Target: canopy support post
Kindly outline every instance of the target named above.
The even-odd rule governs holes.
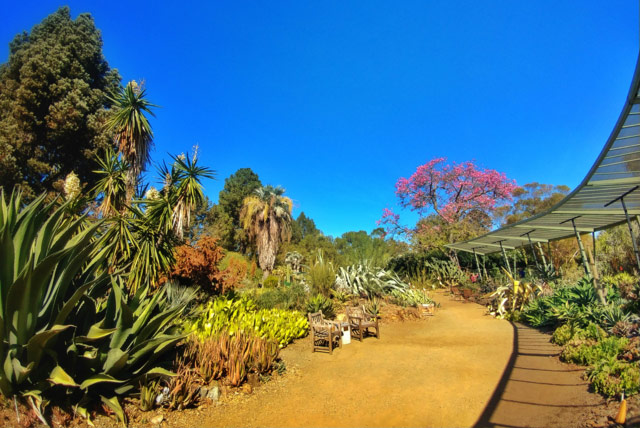
[[[575,220],[581,216],[577,216],[570,219],[564,221],[559,224],[561,224],[566,222],[571,221],[574,231],[578,244],[580,252],[585,273],[588,277],[592,277],[586,252],[576,225]]]
[[[513,273],[507,257],[506,252],[502,244],[502,241],[498,241],[501,249],[501,251],[508,271],[513,277]]]
[[[475,248],[473,248],[473,252],[477,270],[480,279],[483,280],[483,278],[479,262]]]
[[[548,243],[547,241],[547,247],[549,258],[549,262],[551,266],[553,271],[555,272],[555,265],[553,261],[552,254],[549,241]]]
[[[640,185],[637,185],[617,198],[604,205],[605,208],[610,205],[619,200],[620,200],[625,216],[633,246],[635,256],[637,265],[640,270],[640,254],[634,235],[632,228],[631,221],[626,205],[624,201],[624,197],[631,193],[640,187]]]
[[[537,246],[537,247],[540,253],[542,264],[546,270],[548,266],[547,263],[546,258],[544,254],[544,251],[542,247],[538,241]]]
[[[530,234],[533,231],[530,231],[525,234],[527,237],[529,242],[530,248],[533,254],[534,260],[537,268],[540,269],[540,268],[536,252],[531,239]]]
[[[484,272],[484,278],[488,280],[489,277],[486,270],[486,258],[484,254],[482,256],[482,268]]]

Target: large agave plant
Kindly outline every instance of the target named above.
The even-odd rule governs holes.
[[[367,262],[340,268],[336,276],[336,288],[340,291],[345,291],[355,295],[359,295],[370,298],[387,294],[391,294],[394,291],[403,292],[411,287],[399,278],[397,274],[385,270],[380,268],[373,267]]]
[[[42,381],[48,378],[51,385],[62,382],[56,362],[58,357],[51,345],[59,335],[76,328],[70,317],[79,302],[86,297],[89,290],[107,283],[109,279],[103,267],[108,248],[101,248],[95,245],[94,235],[98,224],[87,226],[84,218],[73,220],[68,217],[64,206],[54,209],[53,204],[46,204],[44,194],[22,209],[20,193],[12,193],[7,202],[3,189],[0,193],[0,245],[2,256],[0,260],[0,356],[2,363],[0,370],[0,392],[6,397],[21,395],[29,398],[36,408],[41,401]]]
[[[6,200],[4,192],[0,191],[0,351],[0,393],[6,397],[20,397],[27,400],[45,423],[41,410],[42,403],[51,396],[54,386],[57,399],[65,396],[78,403],[76,411],[88,417],[88,405],[99,399],[125,421],[117,396],[129,394],[141,381],[154,376],[172,374],[154,364],[184,336],[174,331],[176,323],[184,307],[167,304],[164,288],[152,295],[147,295],[147,288],[141,288],[133,297],[129,296],[119,277],[107,273],[107,257],[111,248],[98,234],[100,223],[91,224],[84,218],[73,218],[67,214],[66,204],[57,208],[53,204],[45,204],[44,195],[23,208],[18,194],[14,193]]]

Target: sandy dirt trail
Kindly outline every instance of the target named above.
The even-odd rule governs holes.
[[[441,293],[436,298],[443,306],[435,315],[427,320],[381,325],[381,339],[367,338],[361,343],[357,341],[334,351],[333,355],[312,353],[310,340],[306,339],[282,351],[289,373],[283,378],[259,388],[251,396],[206,409],[198,421],[202,426],[471,426],[478,420],[500,381],[512,353],[513,330],[510,324],[485,315],[485,309],[479,305],[454,301]]]

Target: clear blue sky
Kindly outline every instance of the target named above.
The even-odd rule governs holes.
[[[152,123],[156,136],[154,162],[189,149],[199,143],[203,162],[218,171],[218,180],[205,182],[207,196],[215,201],[225,178],[241,167],[251,167],[265,184],[282,185],[294,202],[294,215],[304,210],[325,233],[336,236],[350,230],[372,230],[384,207],[395,207],[394,182],[434,157],[445,156],[454,161],[474,160],[484,167],[500,170],[521,184],[534,181],[575,187],[588,171],[612,129],[624,102],[638,54],[639,14],[637,1],[396,1],[272,1],[266,2],[208,1],[194,7],[191,2],[4,1],[0,18],[0,63],[8,59],[8,42],[20,31],[27,30],[64,4],[70,5],[72,16],[90,11],[103,35],[105,57],[113,68],[118,68],[124,80],[145,79],[150,100],[162,106]]]

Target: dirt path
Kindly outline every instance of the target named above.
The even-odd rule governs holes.
[[[528,327],[494,319],[485,315],[485,308],[475,304],[455,301],[443,294],[437,294],[435,299],[443,305],[435,316],[425,321],[401,322],[381,325],[381,339],[367,338],[362,343],[355,341],[330,355],[311,352],[310,337],[284,349],[281,356],[288,366],[286,376],[262,385],[250,395],[239,394],[227,397],[220,404],[168,414],[163,426],[302,426],[306,427],[393,426],[460,427],[465,426],[537,427],[556,426],[562,427],[607,426],[607,415],[615,415],[618,403],[606,404],[600,396],[589,393],[587,383],[581,378],[583,368],[569,366],[558,361],[559,348],[549,343],[549,336]],[[637,421],[637,404],[629,416]]]
[[[429,320],[381,325],[381,339],[367,338],[362,343],[355,341],[330,355],[311,352],[310,340],[306,339],[284,350],[282,356],[288,367],[288,376],[258,388],[252,395],[201,410],[195,415],[184,412],[188,420],[170,418],[169,422],[178,426],[190,425],[196,419],[199,426],[470,426],[476,422],[499,382],[511,355],[513,331],[510,324],[484,315],[485,309],[479,305],[454,301],[441,294],[436,297],[443,307]]]
[[[561,348],[549,342],[549,336],[527,326],[514,324],[514,352],[503,378],[483,415],[478,422],[479,426],[524,427],[564,427],[605,426],[607,422],[607,415],[616,415],[618,403],[614,402],[607,404],[601,396],[588,392],[588,382],[581,378],[585,368],[561,363],[558,358]]]

